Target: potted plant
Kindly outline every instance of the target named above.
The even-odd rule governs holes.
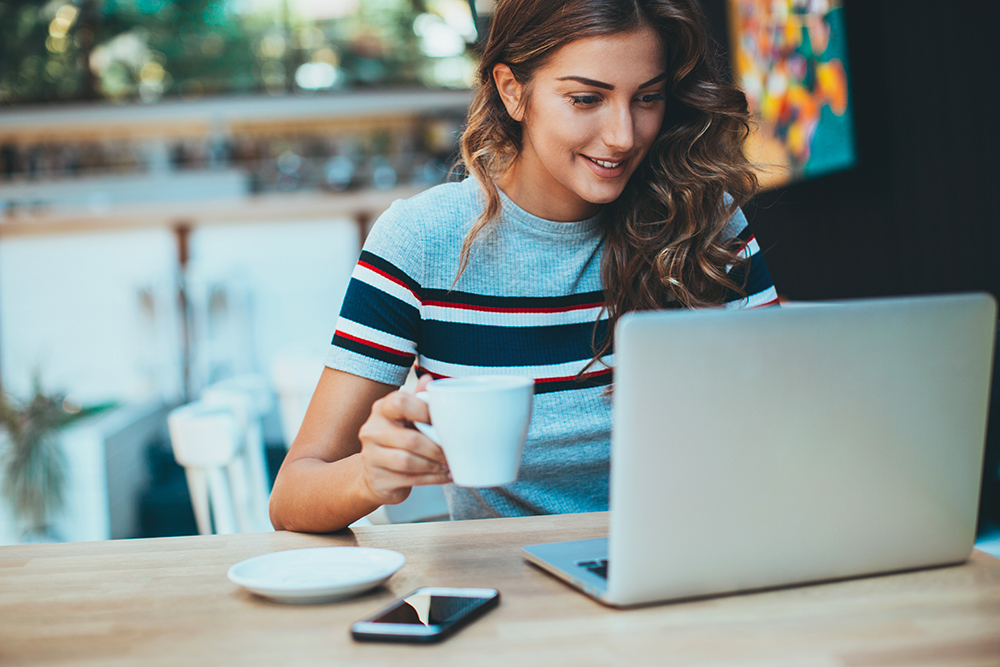
[[[57,538],[50,523],[63,507],[66,477],[65,457],[56,437],[55,431],[77,417],[79,413],[67,412],[62,395],[45,395],[36,377],[32,398],[25,402],[20,402],[7,395],[0,394],[0,494],[8,504],[13,515],[24,527],[22,539],[26,541],[51,541]]]

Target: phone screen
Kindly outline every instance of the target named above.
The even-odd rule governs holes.
[[[472,597],[462,597],[447,595],[437,595],[415,592],[400,600],[396,605],[370,621],[374,623],[419,624],[426,626],[443,625],[453,622],[485,602],[484,598]]]
[[[464,622],[471,619],[495,605],[499,599],[499,593],[493,589],[468,589],[422,588],[413,592],[353,626],[352,633],[356,639],[400,641],[433,641],[444,636]]]

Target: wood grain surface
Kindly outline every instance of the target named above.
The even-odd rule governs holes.
[[[210,665],[648,665],[1000,665],[1000,560],[977,551],[965,565],[624,610],[605,608],[522,560],[522,545],[554,540],[590,538],[607,534],[606,513],[525,518],[365,527],[329,535],[308,535],[289,532],[0,547],[0,665],[122,665],[175,664]],[[292,548],[351,545],[389,548],[404,553],[408,563],[382,587],[349,600],[313,605],[286,605],[262,599],[227,581],[228,567],[251,556]],[[429,586],[497,587],[503,596],[499,607],[440,645],[355,644],[349,637],[350,624],[416,587]]]

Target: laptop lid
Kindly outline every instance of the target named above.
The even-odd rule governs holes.
[[[608,587],[604,602],[626,605],[960,562],[969,556],[974,540],[996,324],[996,301],[987,294],[971,294],[829,303],[753,311],[677,311],[628,314],[617,329],[613,416]]]

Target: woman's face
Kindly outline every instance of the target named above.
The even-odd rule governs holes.
[[[545,66],[537,70],[526,91],[513,77],[506,65],[498,65],[493,73],[508,112],[522,123],[522,150],[509,170],[497,181],[501,188],[520,207],[537,216],[556,221],[582,220],[595,214],[601,204],[612,202],[619,196],[659,132],[664,116],[666,79],[664,50],[659,36],[650,27],[633,32],[578,39],[558,49]],[[524,109],[518,105],[527,91],[530,95]]]

